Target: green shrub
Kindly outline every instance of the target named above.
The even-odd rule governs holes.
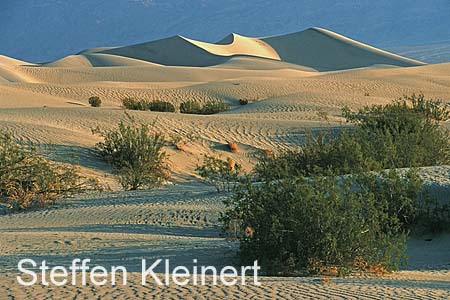
[[[150,102],[149,102],[145,100],[139,100],[132,98],[126,98],[122,100],[122,104],[124,108],[131,110],[138,110],[145,111],[150,110]]]
[[[100,188],[94,180],[89,180],[78,175],[75,169],[67,166],[63,166],[47,160],[40,156],[34,148],[23,146],[15,142],[10,135],[4,134],[0,134],[0,202],[5,203],[14,210],[21,210],[36,207],[41,207],[54,204],[59,198],[69,195],[80,193]]]
[[[233,191],[236,186],[242,179],[242,173],[241,166],[229,158],[226,160],[221,160],[221,159],[206,155],[204,159],[203,165],[197,166],[196,170],[203,179],[207,182],[215,186],[218,192],[229,192]]]
[[[151,127],[147,124],[139,124],[132,118],[128,116],[130,124],[126,124],[122,121],[120,121],[117,128],[112,130],[102,131],[94,128],[93,132],[98,133],[103,137],[104,141],[97,144],[97,148],[101,156],[107,161],[111,162],[115,168],[119,176],[120,182],[124,189],[131,190],[135,190],[141,188],[152,188],[156,187],[169,178],[169,170],[166,161],[166,155],[162,148],[165,143],[164,136],[160,133],[151,131]]]
[[[245,99],[240,99],[239,101],[240,105],[247,105],[249,102],[249,100]]]
[[[180,107],[180,111],[181,113],[190,114],[201,114],[202,110],[202,106],[200,103],[200,102],[190,100],[182,103],[181,103]]]
[[[413,94],[411,97],[406,96],[387,105],[376,105],[364,108],[355,113],[346,108],[342,111],[348,121],[358,126],[355,136],[367,157],[375,161],[380,162],[383,168],[422,167],[450,163],[450,133],[440,127],[440,122],[450,120],[450,108],[439,100],[425,99],[423,93],[417,96]]]
[[[229,106],[222,101],[216,100],[218,101],[211,100],[204,103],[202,110],[202,114],[214,114],[222,112],[229,110]]]
[[[88,101],[91,106],[94,107],[100,107],[102,102],[100,98],[97,96],[92,96],[94,97],[90,97]]]
[[[226,111],[229,110],[229,106],[224,103],[225,102],[212,100],[205,102],[206,103],[202,104],[199,102],[190,100],[185,102],[181,103],[180,107],[180,111],[181,113],[192,114],[202,114],[206,115],[213,114]]]
[[[264,271],[271,275],[290,275],[304,272],[311,273],[322,273],[335,269],[336,275],[362,269],[357,265],[363,261],[365,268],[378,265],[388,270],[395,270],[403,260],[406,235],[402,222],[398,217],[399,211],[394,209],[409,208],[422,190],[416,184],[417,177],[413,173],[406,178],[401,176],[398,172],[394,171],[377,176],[373,175],[359,175],[340,177],[333,176],[299,177],[276,181],[266,180],[258,184],[250,183],[242,186],[234,196],[225,202],[227,209],[222,218],[225,227],[229,228],[231,224],[240,224],[240,257],[242,264],[257,260],[261,263]],[[393,195],[387,195],[388,191],[393,191]]]
[[[169,102],[161,101],[153,101],[149,103],[149,108],[151,111],[162,112],[175,112],[176,109],[174,105]]]
[[[424,190],[423,183],[414,167],[449,163],[449,133],[440,127],[440,122],[449,120],[450,110],[439,101],[426,100],[423,95],[413,96],[395,101],[388,105],[367,107],[357,112],[343,109],[344,116],[354,125],[338,134],[328,133],[311,134],[309,139],[301,149],[282,153],[278,155],[261,155],[255,169],[255,177],[260,183],[248,183],[240,187],[236,195],[225,202],[227,209],[222,218],[225,228],[235,228],[239,224],[240,258],[246,262],[258,259],[270,274],[294,274],[302,270],[322,273],[333,269],[336,275],[358,269],[388,270],[397,268],[403,256],[407,233],[418,228],[426,232],[438,232],[450,228],[450,203],[440,203]],[[410,168],[400,172],[396,168]]]
[[[330,171],[338,175],[393,168],[423,167],[450,163],[450,139],[449,132],[440,126],[440,122],[449,119],[450,110],[438,101],[424,99],[423,95],[417,96],[413,95],[383,106],[379,105],[364,108],[358,112],[352,112],[344,107],[343,113],[347,120],[356,126],[344,130],[336,136],[331,133],[321,133],[316,136],[311,136],[305,145],[298,150],[281,153],[278,157],[262,160],[256,168],[257,173],[263,177],[279,178],[279,173],[287,173],[293,176],[302,175],[306,176],[323,175]]]

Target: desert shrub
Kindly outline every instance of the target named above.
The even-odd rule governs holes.
[[[139,110],[143,111],[150,110],[150,102],[145,100],[139,100],[132,98],[126,98],[122,100],[122,104],[124,108],[131,110]]]
[[[176,108],[175,107],[172,103],[169,102],[156,100],[149,103],[149,108],[151,111],[162,112],[175,112]]]
[[[222,101],[218,101],[212,100],[208,101],[203,104],[199,102],[190,100],[185,102],[181,103],[180,107],[180,111],[181,113],[192,114],[202,114],[206,115],[213,114],[229,110],[229,106],[227,105]]]
[[[216,100],[212,100],[205,102],[202,108],[202,114],[214,114],[222,112],[229,110],[229,106],[222,101]]]
[[[240,99],[239,101],[240,105],[247,105],[249,102],[249,100],[247,99]]]
[[[415,215],[415,217],[412,222],[415,225],[412,231],[419,234],[427,233],[436,234],[445,233],[450,231],[450,203],[446,203],[442,204],[433,197],[427,197],[418,203],[418,211]]]
[[[10,135],[4,134],[0,134],[0,202],[5,203],[14,210],[21,210],[36,207],[41,207],[54,204],[62,197],[100,188],[94,180],[87,179],[78,175],[75,169],[67,166],[63,166],[47,160],[38,154],[37,150],[34,147],[21,145],[14,141]]]
[[[94,107],[100,107],[102,103],[101,99],[97,96],[92,96],[94,97],[90,97],[88,101],[91,106]]]
[[[336,275],[380,265],[387,270],[395,270],[403,260],[407,232],[401,219],[404,209],[409,215],[412,204],[421,193],[421,186],[417,185],[418,176],[413,173],[403,176],[395,171],[380,174],[362,174],[341,177],[331,174],[327,176],[303,177],[292,177],[277,181],[265,180],[258,184],[250,182],[240,187],[235,195],[225,201],[227,209],[222,218],[225,228],[230,228],[232,224],[239,223],[240,258],[242,263],[258,260],[268,274],[274,275],[279,274],[290,275],[304,272],[311,273],[321,273],[331,270],[335,270]]]
[[[201,177],[207,182],[215,186],[218,192],[229,192],[233,191],[236,186],[242,179],[242,171],[241,166],[229,158],[226,160],[222,160],[218,158],[211,156],[205,155],[203,165],[197,166],[196,170]]]
[[[135,190],[141,188],[154,188],[169,178],[169,170],[166,161],[166,155],[163,149],[165,142],[164,136],[160,133],[156,132],[152,132],[150,124],[138,123],[132,118],[128,116],[130,122],[127,125],[124,121],[120,121],[116,129],[103,131],[99,129],[94,129],[94,133],[100,134],[104,140],[96,145],[100,155],[107,161],[112,163],[119,176],[120,182],[124,189],[131,190]]]
[[[292,274],[302,270],[315,273],[332,270],[336,274],[358,269],[377,271],[396,269],[403,255],[406,235],[418,227],[427,232],[437,232],[450,228],[450,208],[448,203],[439,203],[424,191],[423,183],[414,167],[442,164],[449,162],[449,134],[439,126],[441,122],[449,119],[449,109],[440,102],[413,95],[405,97],[387,105],[366,107],[356,113],[344,108],[344,115],[354,126],[338,134],[328,133],[311,134],[306,144],[299,149],[275,155],[259,155],[255,173],[258,183],[250,182],[240,187],[235,195],[225,202],[227,209],[222,218],[225,228],[232,228],[239,224],[240,258],[244,261],[259,260],[270,274],[288,273]],[[407,167],[400,172],[396,169]]]
[[[180,111],[181,113],[190,114],[201,114],[202,110],[202,106],[200,102],[189,100],[190,101],[182,102],[180,106]]]
[[[376,105],[364,108],[354,113],[345,107],[343,113],[349,122],[357,126],[358,130],[355,131],[355,137],[361,145],[366,156],[375,161],[381,162],[383,168],[419,167],[450,163],[450,136],[448,131],[441,128],[440,122],[450,120],[450,107],[438,100],[426,99],[423,94],[414,95],[406,96],[386,105]]]
[[[274,179],[279,178],[285,174],[310,176],[323,175],[330,171],[338,175],[393,168],[421,167],[450,163],[450,143],[449,132],[440,126],[440,122],[449,119],[450,112],[447,106],[438,101],[426,100],[423,95],[413,96],[405,97],[390,104],[384,105],[376,105],[364,108],[357,112],[351,112],[348,108],[344,108],[343,113],[347,120],[356,126],[344,130],[336,136],[331,133],[321,133],[316,136],[311,135],[305,145],[298,150],[281,153],[277,157],[261,160],[255,171],[261,176],[268,176]]]

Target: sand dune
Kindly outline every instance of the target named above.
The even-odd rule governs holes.
[[[99,53],[118,55],[143,60],[163,65],[180,66],[200,66],[198,67],[209,66],[223,63],[228,59],[225,57],[215,55],[200,47],[192,43],[188,40],[180,36],[172,37],[152,42],[123,47],[115,48],[110,50],[102,51]]]
[[[256,38],[246,37],[233,33],[216,43],[208,43],[194,40],[179,35],[159,40],[129,46],[96,48],[85,50],[79,54],[84,55],[106,54],[130,58],[170,66],[180,66],[201,67],[225,64],[232,58],[239,57],[253,57],[269,59],[307,67],[323,71],[339,70],[352,68],[367,67],[375,65],[416,66],[424,63],[399,56],[364,44],[330,31],[319,28],[311,28],[301,32],[286,35],[263,38]],[[118,61],[110,57],[107,61],[102,59],[98,66],[105,66],[130,65],[130,61]],[[131,65],[138,64],[134,60]]]
[[[326,71],[347,69],[363,67],[379,64],[393,65],[406,67],[411,66],[423,65],[424,63],[403,57],[366,45],[325,29],[317,28],[312,28],[301,32],[280,36],[265,38],[261,39],[274,48],[282,60],[287,62],[311,67],[321,71]]]
[[[34,82],[34,79],[22,73],[20,66],[29,65],[29,66],[33,65],[33,64],[8,57],[0,55],[0,82]]]
[[[124,67],[129,66],[155,66],[156,64],[146,61],[119,56],[106,54],[93,53],[91,54],[84,54],[83,56],[90,62],[93,67],[113,67],[120,66]]]
[[[212,67],[227,69],[232,69],[255,70],[280,70],[285,69],[298,70],[310,72],[316,72],[316,70],[312,68],[284,62],[275,60],[256,57],[244,56],[237,56],[231,58],[224,63]]]
[[[92,65],[88,59],[84,56],[78,55],[71,55],[58,60],[42,64],[40,65],[43,67],[48,67],[65,68],[88,67],[92,67]]]
[[[183,38],[188,41],[212,54],[220,56],[250,56],[280,60],[278,53],[269,45],[262,41],[256,38],[252,38],[241,36],[237,34],[233,33],[223,39],[216,44],[212,44],[203,42],[196,41],[191,39]]]

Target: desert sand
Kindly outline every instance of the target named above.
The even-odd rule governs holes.
[[[283,36],[250,39],[233,33],[214,45],[179,36],[131,46],[91,49],[51,62],[36,64],[0,56],[0,130],[6,130],[22,141],[30,141],[42,146],[44,154],[53,160],[78,166],[81,173],[98,178],[110,187],[110,192],[66,199],[54,207],[23,213],[0,216],[0,299],[134,299],[138,298],[189,299],[449,299],[450,292],[450,236],[416,237],[408,243],[409,265],[400,272],[380,277],[365,277],[333,278],[325,285],[320,278],[285,278],[263,277],[261,287],[190,286],[161,288],[156,286],[141,287],[138,278],[125,287],[20,287],[15,279],[17,261],[25,257],[33,257],[66,264],[76,256],[89,257],[106,266],[121,263],[138,273],[136,262],[141,258],[171,257],[179,263],[188,263],[194,256],[209,264],[220,266],[232,263],[238,244],[221,237],[218,218],[223,208],[222,201],[227,195],[217,194],[214,189],[201,183],[195,172],[196,165],[201,163],[203,154],[230,157],[249,171],[254,161],[251,154],[258,149],[287,149],[298,146],[306,131],[345,126],[339,110],[345,105],[355,109],[365,105],[386,103],[405,94],[422,92],[428,97],[450,100],[450,63],[429,65],[380,50],[320,28],[313,28],[302,32]],[[177,104],[187,100],[222,100],[231,106],[231,111],[211,116],[129,111],[138,120],[156,124],[154,129],[166,134],[195,135],[199,139],[187,145],[185,152],[166,146],[173,172],[171,183],[155,191],[122,192],[109,164],[99,161],[92,149],[99,138],[91,133],[93,127],[112,128],[125,116],[120,100],[127,97],[151,100],[164,100]],[[422,176],[444,202],[450,200],[450,166],[423,169]],[[103,102],[102,108],[91,108],[87,102],[90,96],[99,96]],[[238,153],[230,153],[224,145],[232,140],[240,146]],[[240,106],[238,99],[249,99],[249,105]],[[329,120],[322,119],[325,112]]]

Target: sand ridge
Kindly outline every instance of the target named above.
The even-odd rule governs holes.
[[[244,56],[263,58],[287,62],[323,71],[337,70],[370,66],[379,64],[402,66],[415,66],[425,64],[421,62],[407,58],[378,49],[325,29],[315,27],[292,34],[262,38],[256,38],[246,37],[233,33],[216,43],[209,43],[195,40],[178,35],[163,39],[129,46],[91,49],[85,50],[82,54],[102,53],[132,58],[164,65],[177,66],[211,66],[226,63],[229,58]]]

